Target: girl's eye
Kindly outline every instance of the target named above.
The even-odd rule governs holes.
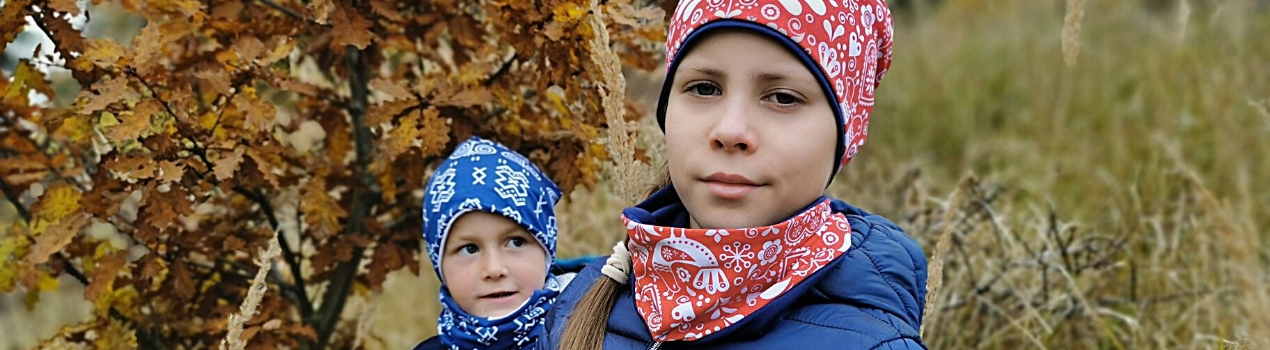
[[[770,102],[775,103],[781,105],[790,105],[802,102],[799,98],[791,94],[778,92],[770,95],[765,99]]]
[[[518,237],[514,237],[509,240],[508,244],[512,247],[517,248],[521,247],[525,245],[526,241],[524,238]]]
[[[688,91],[694,94],[702,96],[710,96],[722,94],[719,88],[709,83],[701,83],[697,83],[688,87]]]
[[[457,252],[460,254],[464,254],[468,255],[475,254],[479,252],[479,248],[473,244],[467,244],[458,248]]]

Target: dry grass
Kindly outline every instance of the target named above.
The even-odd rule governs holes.
[[[226,339],[221,343],[220,350],[243,350],[248,342],[242,338],[243,326],[257,313],[257,309],[267,289],[266,278],[272,266],[274,260],[281,252],[278,240],[280,231],[276,231],[274,237],[270,240],[267,249],[260,252],[256,263],[260,267],[253,279],[247,295],[240,307],[240,313],[229,315]]]
[[[1084,16],[1085,0],[1067,0],[1067,12],[1065,16],[1062,34],[1062,49],[1065,63],[1070,67],[1075,64],[1079,55],[1080,49],[1080,36],[1081,22]]]

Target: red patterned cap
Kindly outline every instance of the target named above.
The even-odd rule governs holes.
[[[681,54],[687,52],[703,34],[721,28],[745,28],[774,37],[802,60],[818,79],[827,96],[837,102],[833,115],[844,129],[835,148],[840,161],[834,166],[833,175],[852,159],[866,139],[867,127],[874,101],[874,91],[891,65],[893,31],[891,14],[884,0],[681,0],[670,21],[667,42],[667,74],[660,98],[657,113],[659,123],[664,128],[666,101]]]

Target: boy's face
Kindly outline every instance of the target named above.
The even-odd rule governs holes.
[[[456,303],[467,313],[481,317],[500,317],[508,315],[519,307],[537,290],[543,288],[546,277],[546,252],[526,229],[510,219],[503,216],[481,211],[472,211],[460,216],[451,228],[446,240],[443,244],[442,273],[450,293]]]

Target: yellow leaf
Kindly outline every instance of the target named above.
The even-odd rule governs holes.
[[[62,124],[54,133],[55,136],[61,137],[69,140],[75,144],[82,144],[89,139],[92,134],[92,127],[87,116],[77,115],[73,115],[64,120]]]
[[[122,124],[121,122],[113,113],[109,112],[103,112],[100,117],[97,125],[101,128],[106,128]]]
[[[88,49],[81,58],[85,62],[90,62],[101,67],[109,67],[114,65],[123,55],[124,50],[122,46],[110,39],[87,39]],[[79,69],[82,67],[74,67]]]
[[[59,289],[59,280],[55,278],[50,275],[45,273],[46,274],[41,274],[39,278],[38,289],[44,291],[53,291]]]
[[[25,101],[28,95],[29,91],[36,91],[52,98],[54,92],[50,89],[41,72],[31,67],[26,60],[20,60],[13,74],[13,79],[3,97],[7,100]]]
[[[576,20],[587,13],[588,9],[573,3],[565,3],[556,7],[553,12],[555,22],[568,22]]]
[[[109,322],[109,324],[104,330],[97,333],[99,336],[94,339],[94,346],[98,349],[137,349],[138,345],[135,331],[127,323],[111,318],[107,318],[105,322]]]
[[[34,218],[43,218],[55,221],[76,211],[80,208],[80,200],[83,194],[72,186],[64,182],[60,182],[55,184],[50,188],[46,190],[34,207],[32,213]]]

